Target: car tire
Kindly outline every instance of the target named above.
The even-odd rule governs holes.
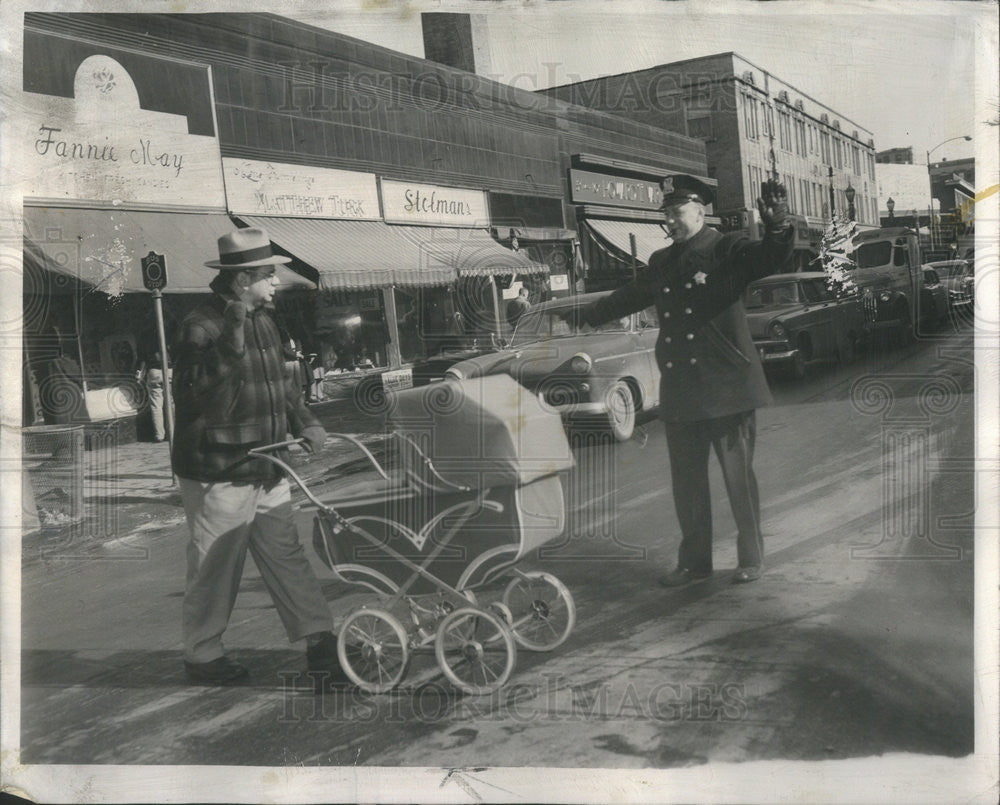
[[[634,433],[636,418],[636,400],[631,388],[625,381],[619,379],[609,390],[606,397],[608,406],[608,428],[613,438],[619,442],[628,441]]]
[[[787,369],[788,376],[792,379],[796,380],[800,380],[804,379],[807,373],[807,366],[805,358],[800,349],[795,354],[788,364]]]

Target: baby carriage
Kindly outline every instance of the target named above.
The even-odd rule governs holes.
[[[485,694],[503,687],[515,666],[517,646],[534,651],[550,651],[567,639],[575,623],[575,605],[569,590],[551,573],[519,570],[515,563],[535,549],[561,535],[566,522],[560,474],[574,465],[560,417],[507,375],[448,382],[397,392],[392,401],[386,469],[358,439],[338,433],[364,453],[375,475],[361,481],[339,478],[333,489],[311,488],[292,468],[268,452],[282,444],[253,449],[251,453],[279,464],[314,506],[313,543],[320,558],[342,581],[367,587],[380,595],[380,605],[358,607],[345,617],[338,634],[339,658],[347,676],[361,688],[374,694],[391,690],[403,680],[412,654],[433,653],[445,678],[467,694]]]

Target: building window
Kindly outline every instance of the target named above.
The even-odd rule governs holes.
[[[854,172],[855,174],[860,176],[861,174],[860,154],[857,146],[852,146],[852,152]]]
[[[742,94],[746,134],[749,139],[758,139],[758,121],[757,104],[756,100],[748,95]]]
[[[835,167],[839,169],[843,169],[842,143],[838,138],[834,137],[834,145]]]
[[[797,203],[795,181],[792,177],[786,174],[784,178],[784,183],[787,189],[788,197],[789,211],[793,213],[799,212]]]
[[[825,131],[821,133],[822,156],[823,164],[830,165],[832,164],[830,152],[830,133]]]
[[[684,104],[688,135],[695,138],[708,139],[712,137],[711,106],[711,100],[708,94],[701,94],[685,99]]]
[[[791,141],[789,124],[790,120],[788,113],[783,111],[779,111],[779,142],[782,149],[786,151],[791,151]]]
[[[690,137],[707,140],[713,138],[712,129],[712,120],[710,116],[707,115],[699,117],[688,117],[687,122],[687,132]]]
[[[813,215],[812,195],[809,188],[809,183],[803,179],[799,179],[800,190],[800,194],[804,202],[805,210],[805,214],[809,215]]]

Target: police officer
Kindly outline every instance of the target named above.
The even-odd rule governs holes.
[[[771,400],[765,376],[749,332],[741,294],[752,280],[780,271],[791,255],[793,242],[784,187],[777,182],[765,181],[757,203],[765,233],[762,241],[752,242],[742,233],[723,235],[705,226],[705,207],[713,202],[713,190],[703,182],[688,175],[672,175],[662,181],[664,226],[673,243],[651,255],[648,268],[641,276],[576,314],[592,326],[644,309],[655,299],[660,328],[655,352],[661,374],[660,415],[665,423],[675,507],[682,535],[676,568],[659,581],[667,587],[681,586],[712,575],[712,531],[708,468],[709,452],[713,449],[720,463],[737,528],[738,567],[733,582],[751,582],[761,577],[763,558],[758,489],[752,465],[755,436],[755,409]]]

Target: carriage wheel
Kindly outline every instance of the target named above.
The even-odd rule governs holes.
[[[510,628],[517,643],[527,649],[537,651],[549,651],[563,643],[572,631],[576,620],[575,606],[571,593],[555,576],[544,572],[534,571],[518,574],[505,589],[502,600],[514,617]]]
[[[438,629],[435,641],[435,656],[442,671],[449,681],[464,692],[473,695],[487,694],[497,690],[507,681],[513,669],[516,658],[516,646],[508,628],[497,616],[487,611],[470,608],[462,608],[451,613],[443,619]]]
[[[346,618],[339,632],[338,645],[338,654],[342,668],[349,678],[363,690],[373,693],[381,693],[393,689],[402,679],[406,671],[409,659],[408,639],[404,628],[394,616],[387,612],[377,609],[361,609],[353,612]]]

